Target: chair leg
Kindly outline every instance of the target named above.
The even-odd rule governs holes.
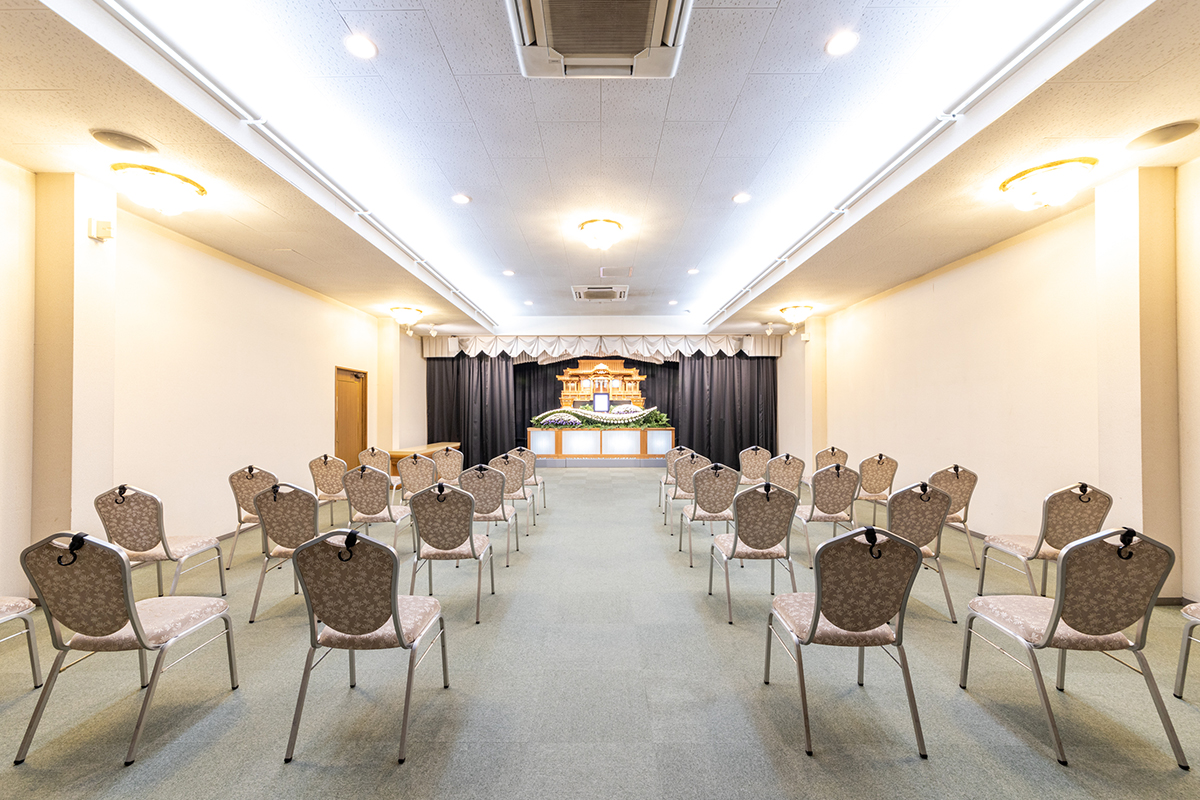
[[[490,575],[491,593],[493,596],[495,593],[494,568],[494,549],[490,549],[488,557]]]
[[[947,604],[948,612],[952,623],[957,624],[956,616],[954,611],[950,594],[942,563],[938,555],[934,560],[936,565],[936,569],[939,575]]]
[[[300,587],[299,583],[298,574],[294,567],[294,561],[293,563],[294,595],[300,595]],[[289,556],[289,561],[291,560]]]
[[[170,596],[174,596],[176,592],[183,565],[186,558],[177,561],[169,593]],[[158,562],[159,566],[161,567],[162,562]],[[223,577],[224,570],[221,571]],[[160,577],[161,575],[161,568],[160,570]]]
[[[266,571],[267,571],[270,558],[264,555],[264,560],[260,572],[260,576],[249,620],[250,625],[254,623],[262,589],[264,584]]]
[[[976,554],[973,541],[973,537],[967,524],[962,522],[964,531],[975,568],[978,570],[981,566]]]
[[[162,562],[158,561],[156,564],[157,580],[158,594],[159,598],[164,596],[163,585]],[[176,572],[176,581],[178,577],[178,569]],[[175,592],[172,589],[172,594]]]
[[[476,615],[476,624],[480,623],[481,590],[482,584],[482,569],[483,563],[482,558],[478,561],[477,574],[477,592]]]
[[[444,688],[449,689],[449,684],[446,638],[444,618],[439,615],[438,621],[440,630],[439,632],[443,671]]]
[[[973,625],[976,618],[975,613],[969,611],[964,630],[964,637],[961,660],[960,673],[960,688],[965,690],[966,688],[970,654],[970,648]]]
[[[716,559],[716,550],[715,544],[710,546],[710,562],[709,560],[710,571],[708,585],[708,595],[711,596],[712,592],[714,568],[714,563]]]
[[[1041,587],[1040,596],[1045,597],[1046,595],[1047,582],[1048,564],[1047,560],[1042,559],[1041,576]]]
[[[775,593],[775,560],[771,558],[770,569],[770,593],[773,597]],[[743,563],[743,569],[744,567],[744,561]]]
[[[510,520],[506,525],[506,564],[505,562],[506,569],[510,564],[511,543],[512,533],[512,521]],[[519,546],[519,536],[518,538],[518,548]]]
[[[148,686],[149,680],[149,673],[145,649],[138,649],[140,680],[140,688],[144,689]]]
[[[784,563],[788,570],[791,581],[792,589],[793,593],[797,593],[797,589],[795,577],[794,566],[790,558]]]
[[[415,594],[415,583],[419,566],[419,556],[414,555],[411,579],[410,582],[410,590],[409,595],[411,596]]]
[[[733,623],[731,597],[730,579],[729,572],[729,559],[723,559],[722,563],[724,574],[726,587],[727,599],[728,622],[731,626]]]
[[[433,596],[432,564],[434,563],[433,559],[428,559],[426,562],[426,566],[429,588],[429,596]]]
[[[689,557],[689,568],[694,567],[693,556],[693,539],[691,522],[690,521],[687,527],[688,531]]]
[[[1033,647],[1027,643],[1023,643],[1030,663],[1030,669],[1042,704],[1047,716],[1047,720],[1057,757],[1058,762],[1064,766],[1068,764],[1046,690],[1042,673]]]
[[[227,590],[224,572],[221,568],[221,560],[223,553],[220,543],[215,546],[216,554],[216,567],[218,571],[222,597],[227,596]]]
[[[37,644],[36,635],[32,620],[29,616],[21,617],[25,630],[30,663],[33,679],[35,689],[41,687],[43,683]]]
[[[402,717],[402,722],[398,763],[403,764],[406,757],[406,749],[407,731],[415,668],[417,659],[417,648],[414,644],[410,651],[405,691],[405,696]]]
[[[227,653],[230,670],[231,689],[236,690],[239,685],[237,670],[236,657],[233,639],[232,628],[232,620],[228,612],[221,614],[224,625],[227,644]]]
[[[911,677],[905,652],[903,645],[897,645],[898,654],[914,728],[919,754],[922,759],[928,759],[915,698]]]
[[[130,766],[135,760],[138,743],[151,702],[164,666],[166,654],[170,644],[159,649],[151,674],[150,680],[147,686],[143,702],[135,727],[128,752],[125,761],[125,766]]]
[[[864,685],[865,653],[865,647],[860,646],[858,649],[858,662],[857,685],[861,687]]]
[[[355,651],[352,649],[348,649],[348,661],[349,667],[350,687],[352,688],[356,688],[356,664]]]
[[[765,685],[769,686],[772,638],[772,629],[771,627],[774,615],[772,610],[768,615],[768,620],[766,638],[764,670],[764,676],[763,681]]]
[[[811,539],[809,531],[808,523],[806,520],[802,520],[802,527],[804,528],[808,558],[808,568],[813,570],[813,556],[811,544]]]
[[[226,571],[230,569],[233,561],[237,543],[239,536],[243,529],[241,521],[238,526],[233,535],[232,538],[231,550],[225,566]]]
[[[318,648],[310,647],[307,655],[298,696],[284,762],[288,763],[292,760],[305,700],[314,658]]]
[[[797,643],[795,647],[795,652],[799,689],[802,707],[802,714],[805,732],[805,751],[807,755],[812,756],[813,752],[811,737],[810,723],[807,703],[805,679],[802,660],[801,645]]]
[[[37,729],[46,706],[68,652],[67,650],[61,650],[58,654],[44,683],[29,724],[14,761],[14,765],[21,765],[26,757],[34,735]]]
[[[1186,770],[1190,769],[1156,683],[1153,677],[1148,661],[1140,650],[1134,650],[1135,656],[1138,660],[1145,681],[1170,743],[1178,765],[1181,769]]]
[[[986,541],[982,546],[982,550],[979,565],[979,574],[977,588],[977,596],[983,597],[986,566],[988,558],[987,554],[989,547]]]
[[[1191,638],[1194,630],[1200,622],[1188,622],[1183,629],[1181,646],[1173,695],[1177,698],[1182,699],[1190,652]]]
[[[330,527],[332,528],[334,525],[334,507],[336,504],[336,500],[330,502],[329,505]]]
[[[1037,591],[1035,587],[1034,581],[1029,563],[1026,559],[1021,561],[1029,584],[1030,595],[1037,595]]]

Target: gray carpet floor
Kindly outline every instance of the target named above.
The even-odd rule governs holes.
[[[981,642],[974,647],[969,692],[957,687],[963,624],[950,624],[936,574],[922,571],[909,605],[905,637],[930,759],[918,758],[899,670],[884,653],[868,650],[865,687],[855,685],[855,650],[810,646],[805,655],[815,756],[805,756],[794,667],[780,648],[774,648],[772,684],[762,684],[765,623],[771,600],[766,562],[732,570],[734,626],[727,625],[720,572],[711,598],[707,593],[709,532],[696,528],[696,568],[679,551],[656,506],[657,469],[545,469],[549,503],[527,535],[522,511],[521,551],[503,568],[503,534],[497,535],[496,594],[483,597],[482,624],[474,625],[475,565],[438,564],[434,586],[446,616],[451,687],[443,690],[435,651],[416,671],[407,763],[396,764],[405,664],[403,652],[359,653],[357,688],[349,688],[346,654],[335,652],[314,672],[294,762],[284,765],[283,755],[309,636],[303,607],[287,570],[269,573],[256,624],[246,624],[259,571],[258,530],[243,536],[229,581],[241,686],[231,693],[220,641],[163,675],[134,766],[121,766],[141,700],[135,654],[100,654],[62,674],[25,764],[0,766],[0,796],[16,798],[171,797],[189,800],[272,797],[530,798],[1049,797],[1199,797],[1200,777],[1177,768],[1141,677],[1099,654],[1071,654],[1066,693],[1051,692],[1070,767],[1057,765],[1030,675]],[[1182,619],[1176,606],[1155,611],[1147,653],[1186,752],[1200,764],[1200,655],[1194,661],[1191,692],[1183,702],[1171,696]],[[13,755],[35,704],[24,648],[15,640],[0,646],[0,741]],[[961,621],[976,580],[964,536],[947,532],[944,547],[951,589]],[[217,578],[211,565],[185,576],[179,593],[214,594]],[[1024,578],[1005,569],[989,570],[988,593],[1024,592]],[[793,542],[800,591],[813,588],[798,524]],[[156,594],[150,569],[134,573],[139,598]],[[43,667],[54,655],[43,619],[38,621]],[[1041,658],[1048,680],[1053,681],[1054,652]],[[390,542],[392,531],[375,525],[371,534]],[[412,549],[406,530],[400,537],[401,558]],[[831,535],[828,525],[816,525],[816,540]]]

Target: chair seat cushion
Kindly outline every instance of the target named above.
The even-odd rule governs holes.
[[[826,514],[816,509],[810,508],[798,508],[795,515],[809,522],[851,522],[849,514],[842,512],[834,514]]]
[[[733,521],[733,512],[732,507],[723,511],[714,513],[707,512],[695,505],[688,505],[683,508],[681,512],[689,521],[714,522]]]
[[[686,492],[676,488],[667,498],[671,500],[690,500],[694,499],[694,494],[690,492]]]
[[[183,540],[171,540],[172,554],[178,559],[182,559],[199,552],[216,547],[219,541],[214,537]],[[169,561],[162,542],[154,548],[148,551],[125,551],[131,562]]]
[[[740,476],[739,484],[744,485],[756,485],[764,483],[764,478],[760,476],[758,477],[752,477],[744,474]]]
[[[355,635],[342,633],[326,626],[317,637],[320,645],[336,649],[371,650],[401,647],[396,635],[396,627],[390,617],[383,626],[367,634]],[[407,596],[401,595],[397,600],[401,628],[405,646],[411,645],[418,637],[440,614],[440,603],[436,598],[424,596]]]
[[[476,557],[471,554],[471,544],[470,540],[464,540],[460,546],[451,550],[439,550],[422,541],[421,544],[420,557],[433,560],[451,560],[472,559]],[[489,543],[489,537],[485,534],[472,534],[474,538],[475,554],[482,555]]]
[[[660,477],[660,484],[667,485],[674,485],[676,482],[675,476],[664,475]]]
[[[1037,545],[1038,536],[1024,535],[994,535],[984,537],[984,542],[989,546],[1025,559],[1054,560],[1058,558],[1060,551],[1043,542],[1040,551],[1034,554],[1034,549]]]
[[[376,523],[381,522],[390,522],[394,518],[395,522],[400,522],[411,513],[409,507],[403,506],[391,506],[392,517],[391,518],[386,510],[380,513],[372,515],[363,514],[362,512],[355,511],[350,522]]]
[[[527,486],[538,486],[543,485],[544,481],[541,476],[535,476],[525,479],[524,484]]]
[[[951,514],[947,516],[945,522],[948,524],[952,523],[963,524],[964,522],[961,512],[959,513]]]
[[[967,604],[976,614],[1008,630],[1032,644],[1041,640],[1052,613],[1055,599],[1028,595],[994,595],[974,598]],[[1098,636],[1081,633],[1070,627],[1065,621],[1060,619],[1049,646],[1070,650],[1107,651],[1125,649],[1131,645],[1130,640],[1121,632]]]
[[[491,512],[474,514],[474,521],[479,522],[506,522],[517,514],[514,506],[503,504]]]
[[[270,551],[269,556],[271,558],[280,558],[284,559],[291,558],[294,553],[295,548],[290,548],[279,545],[274,545]]]
[[[504,499],[509,500],[525,500],[529,499],[529,495],[525,495],[524,490],[519,491],[505,493]]]
[[[783,559],[788,558],[783,540],[773,547],[765,550],[759,550],[748,547],[740,539],[737,543],[737,552],[730,552],[733,546],[734,534],[718,534],[714,539],[714,546],[728,558],[747,559]]]
[[[14,615],[23,613],[35,607],[35,605],[29,599],[20,597],[6,597],[0,597],[0,618],[8,617]]]
[[[821,614],[813,643],[826,645],[863,647],[890,644],[896,640],[894,632],[887,623],[875,628],[861,632],[848,631],[834,625]],[[776,596],[772,604],[772,610],[794,632],[801,638],[806,638],[811,626],[815,603],[815,593],[790,593]]]
[[[319,502],[323,504],[329,502],[347,499],[344,490],[337,493],[329,494],[331,493],[320,492],[318,495]]]
[[[239,527],[246,524],[257,524],[259,520],[258,516],[239,508]]]
[[[148,643],[156,648],[184,632],[228,610],[226,602],[220,598],[183,596],[171,596],[145,599],[137,602],[135,607]],[[86,651],[123,651],[140,649],[131,625],[128,621],[121,629],[109,635],[96,637],[78,633],[74,634],[67,644],[72,649]]]
[[[1182,610],[1182,614],[1193,619],[1200,620],[1200,602],[1196,602],[1184,607]]]
[[[888,495],[886,492],[882,493],[874,493],[862,492],[857,496],[857,500],[877,502],[886,502],[888,499]]]

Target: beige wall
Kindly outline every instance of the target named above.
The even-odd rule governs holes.
[[[404,447],[427,442],[426,403],[426,366],[422,353],[421,342],[418,336],[409,337],[399,332],[399,327],[395,325],[398,345],[394,400],[393,428],[396,447]]]
[[[32,174],[0,160],[0,377],[0,451],[5,455],[0,460],[0,529],[0,595],[25,595],[29,588],[16,556],[30,542],[34,361],[35,202],[35,178]]]
[[[1200,493],[1200,400],[1200,159],[1181,166],[1177,172],[1177,300],[1178,318],[1179,443],[1183,550],[1185,555],[1182,568],[1183,595],[1192,600],[1200,600]]]
[[[805,377],[806,371],[806,344],[799,335],[789,336],[784,334],[782,354],[777,361],[777,391],[778,423],[777,449],[779,453],[789,452],[810,464],[811,450],[807,433],[806,417],[809,401]]]

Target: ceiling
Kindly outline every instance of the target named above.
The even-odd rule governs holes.
[[[514,332],[599,315],[590,327],[636,318],[670,331],[708,331],[704,321],[945,110],[1075,2],[1039,0],[697,0],[678,73],[672,80],[546,80],[520,77],[503,0],[122,0],[176,49],[271,126],[499,323],[494,329]],[[50,0],[46,3],[105,44],[116,56],[34,0],[0,0],[0,157],[34,171],[76,171],[104,178],[115,153],[92,141],[89,129],[114,127],[158,145],[157,164],[197,179],[212,191],[210,208],[167,219],[122,201],[124,207],[193,238],[373,314],[402,304],[420,305],[446,331],[482,332],[486,322],[312,182],[258,152],[232,116],[222,120],[145,63],[156,55],[141,42],[116,46],[85,15],[93,0]],[[739,301],[719,329],[752,330],[795,301],[834,310],[968,255],[1071,209],[1021,213],[1002,202],[993,187],[1011,173],[1064,154],[1100,156],[1099,178],[1135,164],[1178,164],[1200,155],[1200,136],[1132,157],[1122,145],[1150,127],[1199,116],[1200,3],[1161,0],[1123,25],[1146,0],[1102,0],[1074,34],[1078,59],[1045,81],[1009,92],[983,123],[929,151]],[[600,282],[600,267],[632,269],[628,302],[580,305],[571,299],[570,285]],[[606,253],[587,249],[572,233],[579,221],[596,216],[618,219],[629,236]],[[856,50],[836,60],[822,50],[827,37],[844,27],[862,35]],[[348,32],[364,33],[380,47],[369,62],[350,55],[341,42]],[[473,198],[465,207],[449,201],[457,191]],[[743,190],[753,196],[744,206],[731,202]]]

